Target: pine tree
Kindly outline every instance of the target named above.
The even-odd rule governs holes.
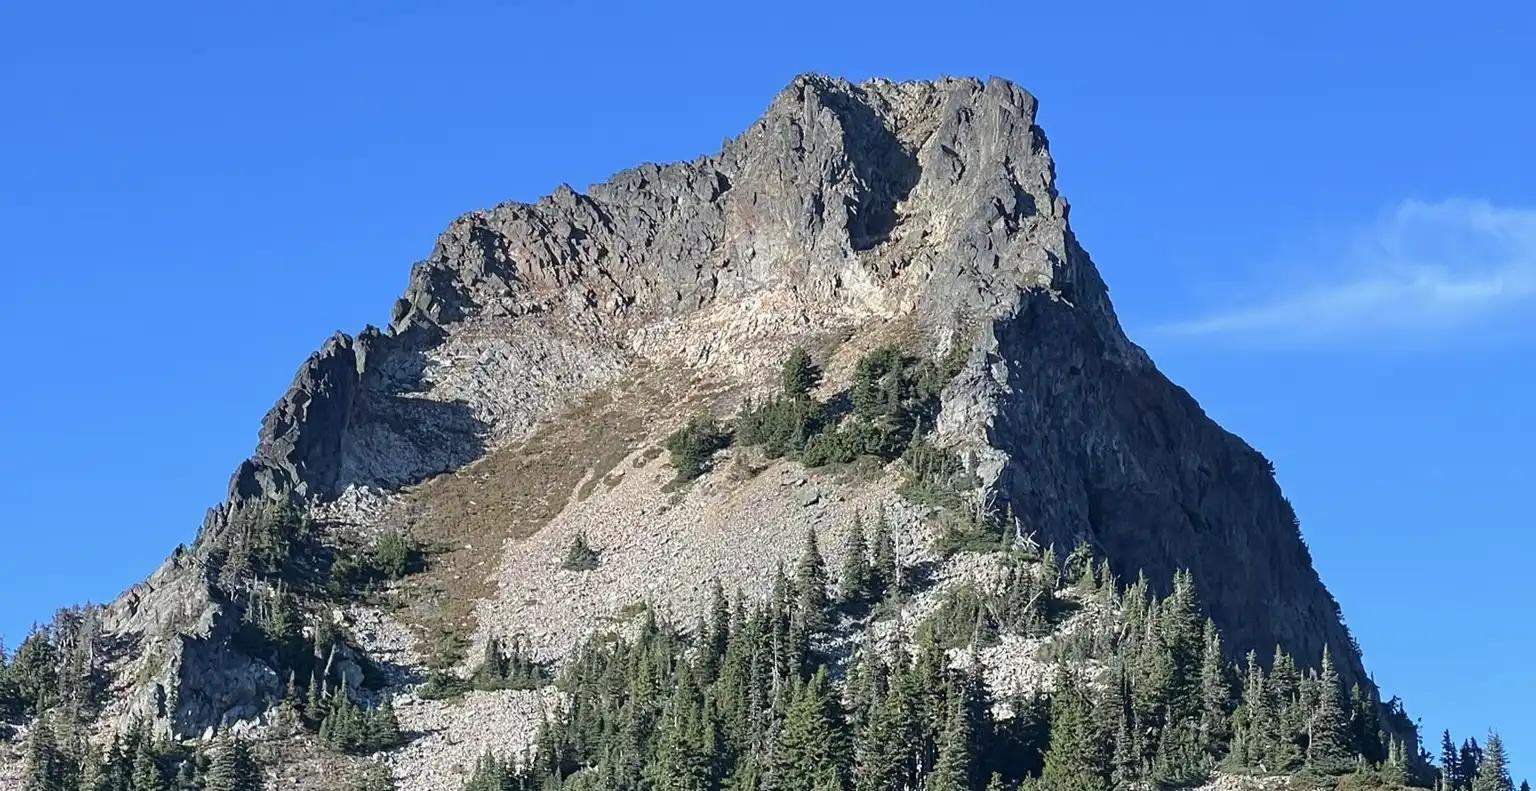
[[[1242,686],[1242,701],[1237,714],[1234,718],[1236,743],[1230,756],[1232,764],[1241,769],[1265,769],[1271,750],[1271,734],[1274,729],[1273,723],[1278,716],[1271,703],[1272,699],[1268,689],[1268,680],[1257,658],[1256,652],[1250,650],[1246,658],[1246,669]]]
[[[1201,743],[1196,722],[1191,719],[1181,719],[1165,727],[1160,734],[1151,773],[1154,784],[1160,787],[1190,787],[1198,784],[1205,779],[1209,765]]]
[[[1440,762],[1441,776],[1441,791],[1454,791],[1463,787],[1463,780],[1460,776],[1459,770],[1460,766],[1459,755],[1454,742],[1448,730],[1444,730],[1442,738]]]
[[[1322,668],[1318,704],[1309,721],[1308,738],[1307,766],[1314,771],[1327,774],[1338,774],[1348,771],[1352,763],[1349,747],[1349,720],[1343,709],[1339,677],[1326,644],[1322,656]]]
[[[1482,752],[1477,774],[1471,785],[1472,791],[1513,791],[1514,787],[1508,772],[1507,761],[1500,736],[1495,732],[1490,732]]]
[[[1069,670],[1062,668],[1058,673],[1052,699],[1052,711],[1049,744],[1041,777],[1042,786],[1053,791],[1101,791],[1107,787],[1108,765],[1108,752],[1102,736],[1098,731],[1090,702]]]
[[[390,696],[386,694],[379,708],[369,714],[366,726],[366,750],[371,752],[390,749],[402,743],[402,735],[399,721]]]
[[[1464,789],[1470,789],[1473,783],[1480,773],[1480,766],[1483,755],[1483,751],[1473,737],[1464,741],[1459,751],[1457,775],[1460,787]]]
[[[28,743],[25,777],[23,791],[75,791],[74,777],[76,770],[66,753],[57,742],[57,734],[47,716],[40,716],[33,724]]]
[[[147,741],[141,743],[134,760],[131,778],[131,785],[132,791],[167,791],[166,778]]]
[[[312,675],[307,691],[305,704],[303,710],[305,720],[313,727],[319,727],[327,712],[325,707],[321,680],[317,670]]]
[[[1295,770],[1303,763],[1302,740],[1306,734],[1310,710],[1301,704],[1299,676],[1293,658],[1277,647],[1271,666],[1271,672],[1266,688],[1269,709],[1275,716],[1269,721],[1270,731],[1267,737],[1266,770],[1273,772],[1286,772]]]
[[[1522,781],[1519,788],[1519,791],[1531,791],[1531,787],[1528,781]]]
[[[463,791],[503,791],[509,788],[511,777],[507,768],[488,750],[479,760],[469,782],[465,785]]]
[[[263,773],[251,754],[249,746],[244,740],[225,733],[209,767],[204,791],[261,791],[263,784]]]
[[[769,787],[777,791],[816,791],[827,782],[842,783],[846,764],[846,753],[842,738],[844,722],[841,706],[824,669],[818,670],[809,681],[799,685],[774,745],[769,770]]]
[[[561,568],[566,571],[579,572],[591,571],[599,566],[601,557],[599,553],[591,546],[584,532],[578,532],[568,548],[566,556],[562,562]]]
[[[662,715],[650,772],[656,788],[680,791],[703,791],[711,785],[714,744],[709,737],[712,723],[707,725],[704,700],[687,663],[679,668],[671,699]]]
[[[1106,697],[1103,716],[1107,719],[1113,718],[1114,738],[1111,755],[1111,782],[1116,787],[1125,787],[1142,778],[1142,750],[1131,704],[1130,681],[1124,658],[1116,663],[1115,681],[1109,688],[1109,693]]]
[[[1381,764],[1388,761],[1390,745],[1383,743],[1380,719],[1378,714],[1379,700],[1356,683],[1350,689],[1350,738],[1352,751],[1363,758],[1366,764],[1371,765]]]
[[[302,721],[304,718],[305,700],[297,685],[297,676],[296,671],[290,670],[288,679],[285,689],[282,703],[295,721]]]
[[[866,601],[871,597],[873,582],[873,575],[868,556],[868,548],[861,519],[856,513],[849,535],[846,547],[844,564],[839,583],[839,599],[844,604],[858,604]]]
[[[1405,746],[1401,740],[1390,739],[1387,753],[1387,758],[1380,768],[1380,775],[1384,783],[1391,787],[1396,787],[1409,785],[1409,780]]]
[[[947,726],[939,749],[938,758],[924,785],[925,791],[966,791],[971,788],[972,757],[975,750],[974,735],[971,727],[970,716],[963,701],[957,701]]]
[[[732,614],[730,605],[727,599],[720,581],[717,577],[711,584],[711,605],[707,630],[699,634],[702,641],[700,661],[701,679],[706,684],[711,683],[715,680],[726,657],[731,632]]]
[[[1202,710],[1201,672],[1206,645],[1205,618],[1196,592],[1192,574],[1185,569],[1174,574],[1174,588],[1161,610],[1161,632],[1171,654],[1173,674],[1170,690],[1169,717],[1172,721],[1199,716]]]
[[[882,509],[878,514],[874,532],[872,577],[874,597],[878,599],[899,599],[901,594],[900,566],[897,559],[891,527]]]
[[[805,349],[796,346],[791,352],[783,365],[782,378],[783,393],[790,398],[800,399],[808,397],[810,391],[820,383],[822,374]]]
[[[1093,559],[1091,547],[1084,541],[1078,544],[1069,555],[1066,561],[1067,574],[1074,580],[1074,585],[1078,590],[1086,595],[1090,595],[1097,591],[1099,583],[1096,573],[1097,569]]]
[[[118,787],[114,782],[114,778],[110,766],[99,752],[87,744],[84,749],[84,754],[81,760],[80,783],[80,791],[115,791]]]
[[[1203,746],[1208,754],[1214,756],[1224,753],[1230,736],[1230,724],[1233,708],[1232,689],[1222,648],[1220,635],[1213,622],[1208,619],[1205,625],[1203,638],[1204,648],[1201,665],[1200,678],[1201,699],[1200,728]]]
[[[815,531],[811,528],[807,533],[801,556],[796,569],[795,586],[797,598],[797,609],[803,618],[806,629],[812,632],[824,630],[830,623],[829,611],[830,605],[827,590],[827,573],[824,559],[820,552]]]
[[[892,665],[888,694],[871,715],[869,725],[861,735],[858,744],[854,791],[897,791],[910,786],[917,780],[913,775],[914,762],[909,759],[912,746],[920,739],[915,704],[909,694],[909,686],[905,681],[908,671],[904,657],[898,656]]]
[[[47,710],[58,696],[60,681],[58,671],[60,663],[58,648],[54,645],[51,632],[35,625],[32,630],[21,643],[12,657],[6,672],[7,686],[18,707],[26,714],[35,714]]]
[[[106,791],[120,791],[129,787],[131,777],[133,756],[136,751],[137,739],[142,738],[142,732],[135,730],[128,732],[126,739],[122,734],[115,733],[104,756],[105,772],[107,776]]]

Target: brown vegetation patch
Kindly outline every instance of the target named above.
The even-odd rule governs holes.
[[[464,469],[426,482],[411,493],[416,514],[413,534],[428,549],[428,571],[405,581],[396,592],[403,603],[400,618],[420,632],[427,646],[438,646],[448,634],[463,640],[474,632],[474,603],[495,593],[494,572],[506,542],[535,534],[573,499],[585,500],[599,483],[611,485],[615,470],[631,453],[653,440],[657,429],[686,414],[682,396],[687,390],[652,373],[643,373],[591,395],[544,425],[525,440],[496,451]]]

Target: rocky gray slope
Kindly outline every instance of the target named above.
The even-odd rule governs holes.
[[[575,400],[645,365],[707,371],[746,382],[798,338],[882,322],[903,322],[932,350],[969,349],[967,366],[944,392],[936,438],[967,455],[983,483],[976,499],[1041,543],[1091,541],[1127,577],[1144,568],[1155,585],[1166,586],[1175,568],[1188,567],[1234,652],[1270,652],[1277,643],[1301,657],[1318,657],[1326,641],[1351,680],[1365,676],[1333,600],[1319,579],[1266,459],[1216,425],[1123,334],[1097,270],[1070,230],[1033,96],[1002,79],[853,83],[802,75],[779,94],[761,119],[715,154],[690,162],[630,169],[582,194],[566,187],[532,204],[510,203],[456,219],[416,267],[386,329],[333,337],[310,358],[262,424],[257,452],[233,475],[226,504],[211,512],[203,534],[217,534],[240,503],[288,498],[312,508],[362,492],[386,493],[462,467],[521,438]],[[169,730],[192,734],[222,720],[249,717],[276,695],[281,683],[228,645],[234,611],[195,556],[180,555],[109,607],[108,628],[138,646],[120,674],[122,711],[151,716]]]

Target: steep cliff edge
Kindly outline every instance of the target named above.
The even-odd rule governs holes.
[[[232,476],[227,503],[210,513],[203,537],[226,531],[239,504],[285,500],[317,513],[340,499],[387,494],[457,471],[522,440],[571,404],[644,366],[753,387],[792,344],[823,333],[853,333],[875,324],[901,324],[931,351],[970,350],[965,367],[944,391],[935,438],[969,457],[982,483],[974,498],[1020,534],[1064,547],[1088,540],[1127,578],[1144,568],[1155,587],[1167,587],[1175,569],[1189,568],[1234,654],[1279,646],[1310,659],[1329,644],[1347,680],[1365,681],[1364,671],[1264,457],[1207,418],[1191,397],[1162,376],[1120,329],[1101,278],[1070,230],[1033,97],[1003,79],[852,83],[802,75],[775,98],[764,117],[713,155],[686,163],[638,166],[580,194],[566,187],[532,204],[506,204],[456,219],[414,270],[387,329],[333,337],[311,357],[262,423],[258,449]],[[108,626],[138,647],[120,672],[124,716],[146,716],[181,734],[256,714],[279,695],[282,681],[233,647],[229,635],[238,612],[193,549],[109,606]]]

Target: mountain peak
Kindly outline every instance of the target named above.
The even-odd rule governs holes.
[[[875,408],[852,390],[883,364],[891,401],[912,421],[902,439],[969,484],[944,496],[949,508],[1016,545],[1092,548],[1124,580],[1143,572],[1162,591],[1186,568],[1232,652],[1285,650],[1312,659],[1330,646],[1345,680],[1370,684],[1332,598],[1319,580],[1266,459],[1213,422],[1123,334],[1097,270],[1071,230],[1033,95],[1003,78],[859,82],[803,73],[775,96],[762,117],[716,152],[688,162],[638,165],[580,193],[567,185],[532,203],[511,202],[457,217],[411,274],[387,327],[327,339],[264,418],[255,454],[240,466],[194,548],[108,608],[107,623],[140,648],[122,664],[120,712],[183,734],[262,713],[282,692],[282,667],[239,646],[240,625],[270,581],[217,561],[215,546],[239,545],[253,530],[310,532],[286,544],[298,569],[329,568],[386,534],[414,531],[437,542],[426,585],[398,589],[420,615],[415,640],[528,632],[535,652],[558,664],[588,632],[637,599],[690,612],[711,575],[756,591],[807,530],[837,541],[866,511],[888,514],[913,536],[929,536],[943,510],[911,499],[894,481],[912,459],[874,442],[868,479],[818,478],[811,457],[751,459],[681,490],[659,476],[657,456],[693,413],[742,415],[777,392],[781,366],[793,348],[817,350],[825,433]],[[377,608],[332,612],[325,588],[312,584],[314,628],[365,616],[371,636],[333,657],[340,683],[356,686],[379,634],[410,631]],[[546,572],[573,535],[605,545],[609,572],[576,586]],[[402,678],[415,671],[423,652],[399,651]],[[913,562],[948,563],[922,546],[908,546]]]

